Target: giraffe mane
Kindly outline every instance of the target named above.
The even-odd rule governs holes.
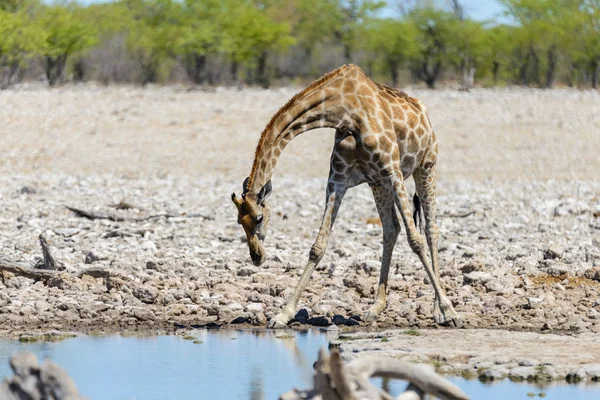
[[[345,64],[338,68],[325,74],[301,91],[297,93],[283,106],[275,113],[263,130],[257,146],[255,152],[254,160],[252,169],[248,179],[248,188],[252,187],[258,165],[258,158],[266,144],[267,140],[268,134],[273,128],[277,120],[294,105],[297,100],[325,83],[331,79],[339,75],[352,65]]]
[[[402,98],[407,101],[416,106],[421,107],[420,102],[419,100],[411,96],[407,93],[398,89],[378,83],[374,82],[378,88],[383,90],[391,95],[393,95]]]

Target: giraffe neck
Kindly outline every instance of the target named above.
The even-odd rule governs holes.
[[[334,79],[321,85],[316,88],[312,88],[317,82],[305,90],[297,95],[273,117],[263,132],[259,143],[257,147],[252,169],[249,179],[248,191],[252,193],[258,193],[263,186],[270,180],[279,157],[281,153],[290,141],[300,134],[309,130],[320,128],[339,128],[343,126],[345,111],[341,103],[341,97],[339,93],[339,87],[341,79]]]

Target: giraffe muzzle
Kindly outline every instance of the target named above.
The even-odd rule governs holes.
[[[258,252],[251,252],[250,254],[254,265],[256,266],[260,266],[264,261],[265,258],[264,255]]]

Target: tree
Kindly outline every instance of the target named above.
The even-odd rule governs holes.
[[[264,87],[269,86],[269,78],[267,74],[267,58],[272,51],[276,53],[286,49],[295,41],[290,34],[291,28],[289,24],[276,22],[264,12],[264,8],[248,0],[224,0],[223,21],[222,20],[223,31],[222,50],[228,57],[231,62],[231,70],[233,78],[237,81],[238,68],[240,64],[256,70],[255,81]]]
[[[453,25],[455,21],[454,15],[446,11],[434,8],[430,5],[416,8],[409,12],[407,17],[415,26],[418,32],[417,38],[418,50],[412,60],[411,67],[413,74],[419,79],[424,81],[429,88],[433,89],[440,76],[444,64],[447,60],[447,54],[448,42],[453,33]]]
[[[5,11],[11,13],[18,11],[22,6],[24,2],[20,0],[0,0],[0,11]]]
[[[592,87],[596,89],[599,85],[600,73],[600,0],[584,0],[579,2],[579,6],[571,8],[563,16],[563,25],[568,37],[570,41],[570,45],[568,49],[570,56],[576,65],[580,65],[585,75],[587,75]]]
[[[34,55],[38,54],[42,41],[42,33],[31,24],[26,14],[21,12],[15,13],[5,11],[0,8],[0,88],[5,88],[13,84],[18,78],[20,74],[25,68],[26,60]]]
[[[389,75],[392,86],[398,86],[398,73],[403,64],[416,54],[417,49],[416,40],[417,33],[414,25],[407,22],[389,18],[385,19],[371,21],[365,28],[363,34],[364,51],[373,51],[373,56],[370,60],[377,60],[378,64],[377,67],[381,69],[383,73]]]
[[[499,0],[507,9],[507,14],[519,22],[520,29],[516,31],[519,36],[521,47],[521,55],[524,61],[521,66],[519,75],[521,84],[529,84],[533,79],[539,86],[552,87],[555,79],[559,54],[561,46],[565,39],[563,17],[570,9],[578,7],[579,0]],[[546,68],[545,78],[542,77],[542,61],[540,55],[546,54],[544,63]]]
[[[182,29],[181,19],[182,15],[180,3],[172,0],[128,0],[126,3],[130,18],[128,25],[127,46],[133,59],[139,70],[137,78],[142,85],[158,82],[160,79],[164,63],[174,57],[176,52],[176,43],[180,36]]]
[[[459,73],[463,88],[468,89],[473,85],[474,78],[477,68],[483,64],[485,50],[487,45],[486,40],[485,30],[482,23],[468,19],[457,19],[448,22],[448,29],[449,33],[447,40],[446,52],[448,60],[455,68]]]
[[[44,68],[48,82],[52,86],[60,82],[64,79],[65,68],[69,57],[75,53],[80,52],[91,47],[97,40],[97,32],[91,25],[82,19],[82,15],[78,14],[79,9],[75,6],[52,5],[43,7],[40,9],[36,17],[36,24],[43,33],[43,43],[41,49],[41,53],[44,60]]]
[[[206,68],[207,57],[218,52],[221,40],[221,29],[219,29],[219,22],[221,15],[220,0],[205,0],[201,2],[190,0],[186,0],[182,9],[181,28],[179,32],[179,36],[174,43],[174,51],[180,58],[190,80],[196,84],[200,84],[208,79]]]
[[[339,0],[337,9],[335,14],[336,20],[336,26],[334,34],[338,41],[342,44],[344,51],[344,58],[347,63],[352,62],[352,56],[360,41],[358,33],[361,29],[362,25],[367,24],[377,10],[379,10],[385,6],[385,2],[377,0]]]
[[[312,76],[318,75],[317,66],[320,55],[321,45],[326,45],[328,54],[331,46],[337,41],[335,37],[336,32],[339,22],[339,0],[293,0],[290,8],[292,12],[287,18],[291,25],[291,35],[296,39],[299,51],[303,60],[307,60],[305,64],[297,67],[303,68]]]
[[[511,53],[513,49],[512,38],[513,28],[507,25],[497,25],[486,29],[484,37],[485,45],[483,49],[483,66],[484,70],[491,70],[492,78],[495,85],[499,83],[499,78],[502,72],[506,70],[509,63]]]

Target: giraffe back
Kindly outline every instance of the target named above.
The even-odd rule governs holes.
[[[435,163],[437,155],[437,142],[425,106],[417,99],[410,96],[406,93],[372,81],[360,68],[354,66],[346,71],[341,89],[343,101],[357,131],[368,152],[373,152],[385,156],[390,155],[392,162],[399,162],[405,178],[411,175],[414,170],[419,166],[429,162]]]

